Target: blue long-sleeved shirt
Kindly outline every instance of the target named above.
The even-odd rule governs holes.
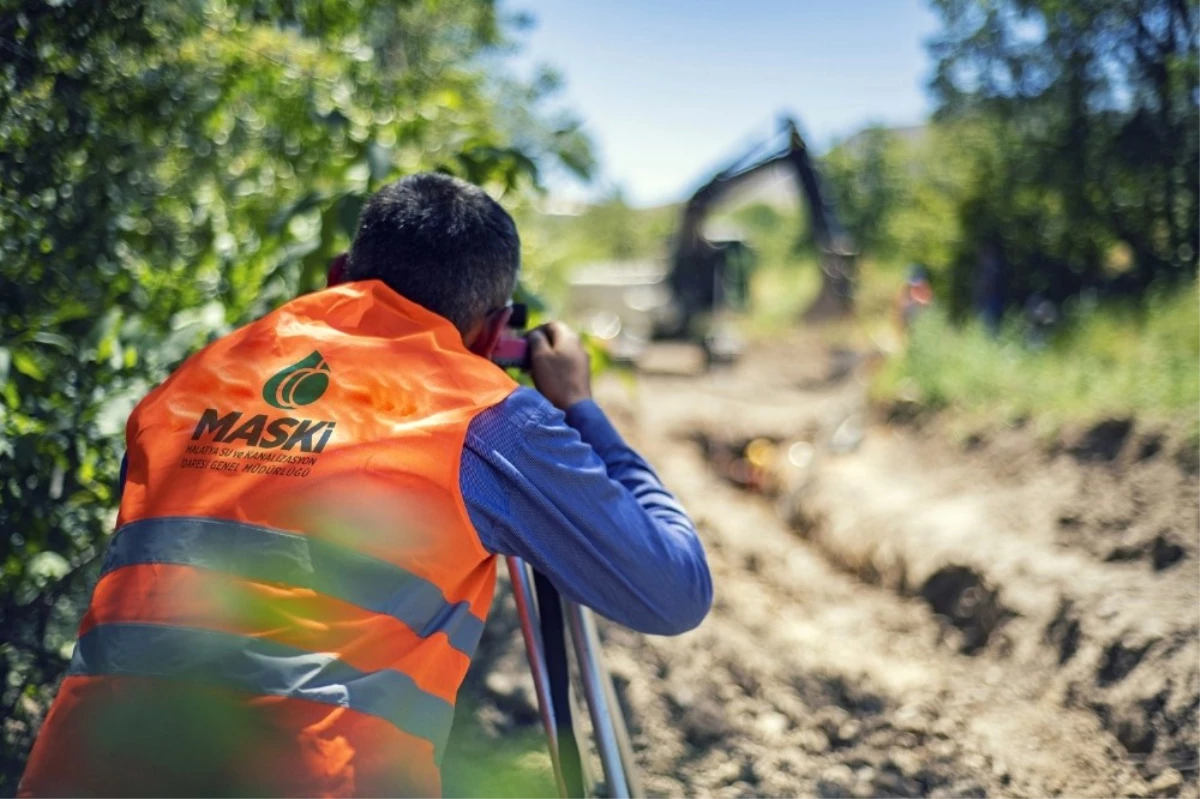
[[[499,555],[518,555],[547,576],[563,595],[633,629],[653,634],[678,634],[698,626],[712,603],[712,584],[704,552],[691,520],[644,460],[628,447],[596,404],[589,400],[573,404],[564,415],[533,389],[520,388],[498,405],[481,412],[470,424],[462,457],[460,483],[470,517],[486,549]]]

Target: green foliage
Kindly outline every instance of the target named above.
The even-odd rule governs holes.
[[[713,214],[713,222],[717,225],[727,224],[739,233],[754,248],[758,264],[765,266],[778,266],[793,265],[800,255],[815,257],[816,252],[811,242],[809,219],[805,209],[798,207],[776,206],[761,202],[753,202],[722,213]]]
[[[1142,305],[1115,301],[1099,305],[1080,301],[1071,308],[1072,322],[1042,347],[1019,322],[1011,319],[999,335],[992,335],[978,322],[956,328],[937,310],[917,319],[906,353],[887,364],[872,389],[877,400],[912,402],[931,409],[952,408],[969,419],[994,422],[1031,418],[1048,427],[1071,421],[1089,422],[1112,417],[1134,417],[1154,424],[1184,419],[1194,427],[1200,399],[1200,283],[1182,289],[1152,292]]]
[[[555,214],[542,212],[530,207],[523,208],[518,217],[525,260],[539,264],[535,274],[526,275],[530,286],[553,302],[561,300],[572,270],[582,265],[605,261],[665,258],[667,240],[678,224],[679,209],[672,205],[638,209],[628,206],[620,192],[616,191],[599,202],[585,207],[577,214]]]
[[[1111,284],[1123,291],[1142,291],[1157,279],[1179,280],[1195,272],[1200,234],[1200,189],[1195,178],[1200,165],[1197,58],[1200,3],[1168,0],[1012,0],[988,4],[972,0],[936,0],[933,5],[943,20],[943,30],[931,46],[938,63],[932,87],[940,99],[942,118],[984,118],[992,125],[994,148],[981,166],[972,196],[959,208],[966,237],[958,265],[968,269],[980,249],[995,246],[1009,269],[1010,297],[1038,291],[1059,300],[1086,287]],[[1106,272],[1112,250],[1120,244],[1132,253],[1125,273],[1114,277]]]
[[[841,222],[861,250],[876,252],[893,250],[897,245],[891,216],[903,207],[911,191],[911,182],[908,172],[911,155],[897,136],[882,127],[869,127],[830,152],[822,161],[822,172]]]
[[[881,257],[924,263],[932,269],[956,316],[996,300],[1013,307],[1035,292],[1060,302],[1089,288],[1112,294],[1139,294],[1158,281],[1180,283],[1196,273],[1200,241],[1200,109],[1198,99],[1200,3],[1168,0],[932,0],[943,27],[930,46],[937,65],[932,87],[941,104],[934,124],[915,140],[875,128],[844,142],[823,160],[827,182],[847,225],[865,250]]]
[[[338,2],[68,0],[36,4],[0,2],[0,386],[0,717],[4,718],[0,792],[11,792],[29,741],[69,651],[73,625],[114,520],[122,427],[133,404],[175,364],[207,340],[321,283],[328,260],[346,246],[365,195],[390,178],[420,170],[444,170],[483,185],[510,205],[519,207],[547,164],[585,174],[591,167],[591,152],[574,119],[546,105],[558,83],[548,72],[525,84],[503,74],[501,58],[510,50],[504,20],[488,0],[350,0]]]
[[[938,124],[902,133],[873,127],[833,148],[822,161],[823,175],[844,224],[863,252],[892,261],[921,263],[937,274],[948,273],[963,236],[958,210],[970,193],[980,149],[987,151],[988,142],[977,124],[959,122]]]
[[[554,773],[545,736],[540,726],[516,730],[502,737],[488,735],[473,722],[477,709],[468,701],[460,700],[456,707],[454,728],[442,767],[444,797],[557,797]]]
[[[646,242],[641,239],[644,234],[635,211],[627,205],[621,192],[617,191],[607,198],[589,207],[585,213],[579,218],[581,229],[592,243],[597,246],[597,251],[617,260],[630,259],[645,251]]]
[[[728,226],[742,235],[753,249],[754,261],[749,277],[748,328],[751,334],[767,335],[792,325],[816,295],[820,285],[820,273],[806,209],[798,206],[778,206],[760,202],[753,202],[713,215],[715,225]]]

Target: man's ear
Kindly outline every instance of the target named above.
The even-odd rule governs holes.
[[[512,312],[511,306],[490,312],[469,335],[463,339],[468,351],[489,359],[503,335]]]
[[[342,253],[333,259],[330,264],[327,273],[327,287],[331,287],[339,285],[346,282],[345,271],[348,258],[348,253]]]

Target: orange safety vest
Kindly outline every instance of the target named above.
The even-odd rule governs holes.
[[[396,294],[379,281],[362,281],[300,297],[195,354],[138,405],[127,424],[128,468],[116,529],[66,677],[34,747],[19,791],[24,795],[440,795],[439,763],[449,734],[456,697],[491,604],[497,566],[471,524],[459,487],[460,457],[468,425],[476,414],[506,397],[517,385],[500,368],[467,351],[451,323]]]

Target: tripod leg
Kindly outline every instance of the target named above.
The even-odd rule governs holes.
[[[569,795],[563,773],[553,706],[545,661],[540,643],[529,570],[521,558],[509,556],[506,561],[532,675],[540,714],[545,731],[557,787],[560,796],[565,798]]]
[[[563,603],[557,590],[544,575],[533,570],[533,583],[540,619],[542,650],[554,721],[557,732],[558,758],[567,796],[583,798],[588,795],[584,774],[583,763],[573,722],[570,671],[567,650]]]
[[[589,610],[568,601],[566,610],[584,690],[596,738],[596,744],[606,778],[608,796],[614,799],[630,799],[631,795],[627,773],[613,718],[615,709],[609,703],[610,689],[604,688],[607,675],[603,668],[599,653],[599,641],[594,620]]]
[[[615,686],[604,662],[601,658],[598,663],[606,691],[617,744],[630,796],[634,799],[644,799],[645,795],[637,770],[630,738],[622,709],[615,690]]]

